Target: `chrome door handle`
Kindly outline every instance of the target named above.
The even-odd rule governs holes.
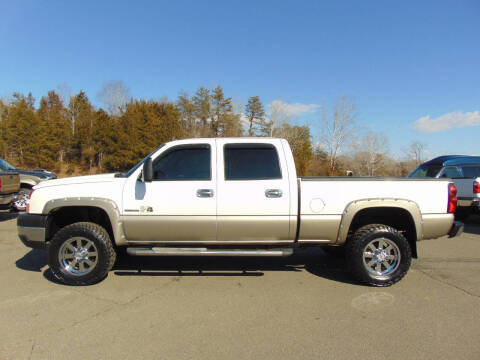
[[[215,192],[211,189],[198,189],[196,193],[197,197],[203,197],[201,198],[209,197],[213,197],[214,193]]]
[[[268,189],[266,190],[265,191],[265,196],[268,198],[277,198],[282,197],[283,193],[282,190],[278,189]]]

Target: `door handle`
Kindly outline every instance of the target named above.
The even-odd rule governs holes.
[[[281,189],[269,189],[265,190],[265,196],[268,198],[277,198],[282,197],[283,193]]]
[[[198,189],[196,192],[197,197],[205,198],[208,197],[213,197],[214,193],[215,192],[211,189]]]

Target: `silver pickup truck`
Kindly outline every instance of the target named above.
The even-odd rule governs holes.
[[[457,202],[455,185],[448,179],[362,178],[297,178],[294,160],[287,140],[271,138],[209,138],[172,141],[163,145],[126,173],[77,177],[45,181],[34,187],[27,212],[17,219],[19,238],[29,247],[48,249],[49,265],[54,275],[62,282],[74,285],[92,284],[103,279],[114,265],[117,250],[123,246],[131,256],[290,256],[296,246],[345,247],[347,263],[353,276],[360,281],[371,285],[388,286],[400,280],[408,271],[412,258],[417,256],[416,245],[419,240],[459,234],[464,224],[454,222],[454,213]]]
[[[409,175],[410,178],[448,178],[452,179],[457,189],[458,206],[455,212],[455,218],[461,221],[465,220],[470,214],[480,214],[480,156],[448,155],[435,158],[422,164]]]

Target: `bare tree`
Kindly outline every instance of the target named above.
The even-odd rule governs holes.
[[[292,116],[287,110],[285,106],[285,103],[279,100],[275,100],[269,105],[270,119],[270,136],[273,136],[274,129],[279,129],[283,128],[283,125],[289,124]],[[280,134],[276,135],[282,137],[282,133],[278,133]]]
[[[343,148],[349,140],[355,129],[356,117],[356,107],[352,100],[343,95],[339,99],[334,105],[333,116],[329,117],[324,106],[323,108],[321,120],[322,124],[320,139],[324,146],[328,156],[329,168],[330,175],[334,175],[336,170],[338,157]]]
[[[68,84],[64,83],[60,83],[62,84],[57,85],[57,91],[56,91],[60,98],[62,102],[65,106],[68,106],[73,93],[71,88]]]
[[[377,170],[382,164],[388,153],[388,138],[383,134],[372,131],[368,131],[362,136],[361,141],[354,144],[353,147],[354,152],[353,159],[356,166],[355,166],[359,174],[364,174],[368,176],[374,176]]]
[[[106,108],[109,113],[113,115],[120,115],[125,109],[126,104],[130,98],[130,91],[128,87],[121,81],[111,81],[103,84],[101,90],[98,94],[98,98],[100,101]]]
[[[420,165],[423,161],[424,157],[423,158],[423,153],[426,147],[426,146],[423,142],[416,140],[412,141],[411,141],[410,145],[406,152],[408,157],[412,160],[415,161],[416,166]]]

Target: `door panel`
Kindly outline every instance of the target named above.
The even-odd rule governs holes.
[[[214,140],[203,140],[201,144],[169,146],[162,148],[160,154],[155,154],[153,159],[154,181],[146,183],[138,179],[140,171],[129,178],[124,188],[123,207],[123,217],[125,233],[129,241],[187,241],[216,240],[216,173],[214,167],[216,160],[215,144]],[[205,149],[208,149],[209,160],[205,159],[206,153]]]
[[[227,144],[225,139],[217,139],[217,189],[218,193],[217,204],[217,237],[219,241],[230,241],[241,240],[248,241],[285,240],[289,240],[290,219],[289,215],[290,205],[290,194],[288,176],[285,160],[282,151],[280,141],[266,139],[260,143],[254,139],[251,143],[233,144]]]
[[[203,241],[211,241],[216,239],[216,216],[130,216],[124,220],[124,227],[126,236],[129,241],[144,241],[148,242],[163,241],[182,241],[186,242]]]

